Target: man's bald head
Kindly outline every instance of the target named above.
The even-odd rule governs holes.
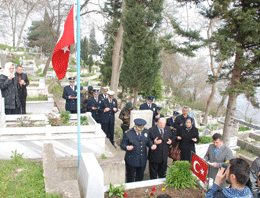
[[[164,129],[166,125],[166,120],[163,116],[162,118],[159,118],[158,123],[158,125],[160,129]]]

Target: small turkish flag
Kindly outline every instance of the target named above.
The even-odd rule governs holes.
[[[208,166],[206,162],[205,162],[199,157],[194,153],[193,153],[191,165],[191,169],[196,176],[197,176],[204,184],[207,176]]]
[[[75,41],[74,24],[74,6],[72,6],[72,7],[65,22],[63,32],[62,32],[58,41],[55,47],[52,58],[52,62],[53,68],[59,80],[64,78],[65,77],[68,65],[69,58],[70,52],[70,45],[71,45],[76,42]]]

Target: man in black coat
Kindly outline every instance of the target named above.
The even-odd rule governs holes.
[[[150,179],[157,179],[157,174],[160,178],[164,178],[167,168],[167,162],[169,150],[171,144],[174,139],[173,135],[169,126],[166,126],[166,119],[164,118],[160,118],[157,125],[149,129],[149,135],[150,139],[154,142],[155,146],[156,144],[158,149],[154,150],[149,149],[148,156],[149,163]]]
[[[173,116],[167,119],[167,121],[166,125],[169,126],[174,134],[175,136],[177,132],[177,129],[174,128],[175,118],[176,120],[176,117],[180,114],[176,111],[173,111]]]
[[[141,104],[139,110],[152,110],[153,112],[153,124],[152,124],[154,127],[155,123],[155,119],[158,119],[157,112],[157,105],[153,103],[155,97],[151,95],[148,95],[147,98],[147,102],[142,104],[142,106]]]
[[[75,77],[71,77],[70,79],[69,77],[69,83],[70,85],[64,87],[64,89],[63,93],[62,98],[66,99],[66,102],[65,107],[66,111],[70,111],[72,113],[77,113],[77,87],[75,85]]]
[[[110,141],[112,145],[116,148],[115,144],[114,143],[114,133],[115,117],[115,113],[118,111],[117,100],[113,98],[113,96],[115,92],[113,91],[108,91],[108,99],[105,99],[101,102],[100,111],[104,113],[103,114],[101,123],[102,129],[106,134],[107,138],[109,138]]]
[[[103,102],[103,100],[108,98],[108,93],[107,95],[108,89],[108,87],[102,87],[102,93],[98,95],[100,96],[98,96]]]
[[[144,176],[144,172],[146,167],[147,159],[147,150],[146,146],[153,150],[156,149],[156,144],[155,146],[149,137],[149,131],[143,127],[146,123],[146,121],[142,119],[135,119],[134,121],[135,125],[134,127],[124,133],[123,139],[121,143],[121,148],[126,151],[125,157],[125,161],[127,173],[127,182],[142,181]]]
[[[181,130],[181,128],[185,123],[188,117],[189,118],[192,120],[192,126],[195,127],[194,119],[188,115],[189,112],[189,108],[186,106],[185,105],[182,109],[182,115],[180,115],[177,117],[176,117],[173,127],[178,130]]]
[[[102,100],[98,97],[99,91],[98,89],[94,89],[93,92],[93,97],[89,98],[88,102],[87,103],[87,107],[88,111],[91,111],[92,116],[95,120],[97,123],[101,123],[101,119],[100,121],[101,115],[100,108]]]
[[[15,78],[17,78],[18,84],[18,91],[19,97],[21,104],[21,114],[26,114],[26,104],[27,90],[26,86],[30,85],[29,84],[29,82],[27,74],[22,72],[23,70],[22,66],[21,65],[17,65],[16,68]]]

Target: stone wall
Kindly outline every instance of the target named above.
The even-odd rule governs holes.
[[[77,180],[72,180],[59,182],[57,171],[56,157],[55,154],[52,144],[44,144],[43,150],[42,152],[43,158],[42,156],[43,164],[43,173],[45,185],[45,192],[48,193],[54,193],[54,192],[58,193],[61,197],[72,198],[80,198],[79,188]]]

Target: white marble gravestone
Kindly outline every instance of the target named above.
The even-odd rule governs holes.
[[[5,123],[5,109],[4,106],[5,108],[4,102],[4,98],[2,98],[1,89],[0,91],[0,127],[4,127],[3,126]]]
[[[82,198],[104,198],[104,175],[102,170],[94,154],[92,153],[82,153],[81,157],[79,170],[78,175],[78,181],[80,192]]]
[[[138,118],[140,118],[146,120],[147,124],[146,123],[145,128],[149,129],[150,128],[152,127],[153,113],[153,111],[149,110],[133,110],[131,111],[130,120],[130,127],[131,129],[134,125],[134,120]]]

